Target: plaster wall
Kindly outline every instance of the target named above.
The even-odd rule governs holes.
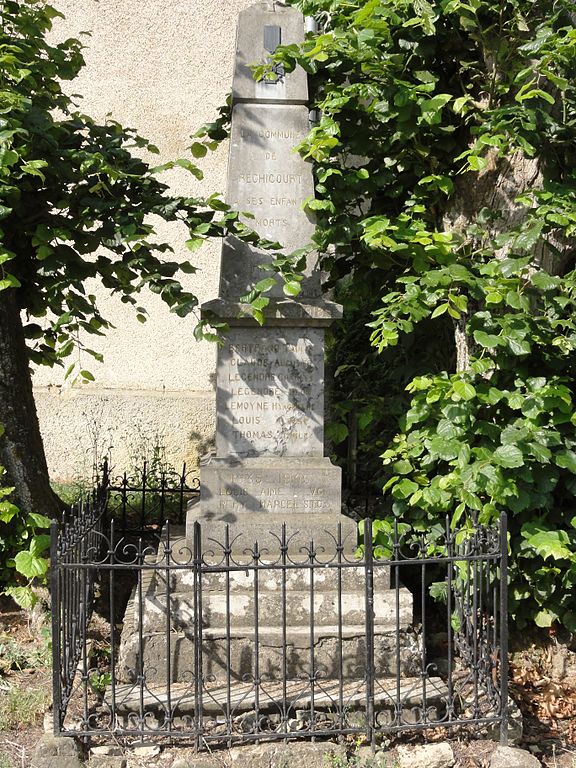
[[[89,338],[89,345],[105,355],[101,365],[88,356],[82,362],[97,378],[93,384],[72,385],[63,379],[63,370],[38,369],[34,376],[36,401],[52,479],[65,482],[90,475],[93,461],[111,445],[114,465],[122,470],[160,445],[169,461],[177,466],[184,460],[193,463],[214,437],[214,345],[196,342],[193,336],[195,318],[181,319],[171,314],[157,297],[147,292],[139,301],[149,310],[149,322],[140,325],[132,309],[93,285],[105,314],[116,326],[104,339]],[[213,119],[231,87],[236,23],[239,12],[254,0],[59,0],[55,3],[67,18],[56,21],[52,35],[55,41],[89,31],[84,52],[87,65],[78,79],[67,85],[70,92],[82,94],[80,109],[101,122],[109,114],[123,124],[133,126],[160,148],[161,156],[150,156],[154,164],[181,157],[189,157],[190,136],[205,122]],[[200,182],[182,168],[165,175],[176,192],[202,195],[225,190],[227,147],[223,146],[199,162],[206,178]],[[185,280],[202,302],[217,296],[221,245],[212,242],[193,255],[199,271]],[[187,230],[169,225],[156,230],[183,259],[190,256],[184,245]]]

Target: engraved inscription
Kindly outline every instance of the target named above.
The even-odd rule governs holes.
[[[301,141],[305,135],[304,133],[290,129],[269,129],[251,130],[245,127],[240,127],[240,136],[247,141],[253,141],[257,139],[278,139],[289,140],[293,142]]]
[[[264,237],[279,243],[283,251],[288,252],[301,247],[311,240],[315,228],[311,215],[302,209],[302,202],[314,194],[314,184],[310,164],[294,150],[307,133],[309,124],[307,107],[301,106],[250,104],[235,104],[233,111],[230,164],[228,176],[227,201],[232,207],[250,215],[242,218],[243,222]],[[244,245],[239,249],[232,239],[230,250],[225,244],[221,283],[224,296],[234,299],[246,293],[260,279],[266,276],[259,266],[267,260],[260,250]],[[268,295],[272,297],[283,296],[281,285],[273,287]],[[316,283],[315,279],[306,283],[305,290],[309,296]],[[310,265],[306,272],[310,273],[314,267],[310,258]],[[241,249],[242,259],[237,258]]]
[[[309,485],[310,476],[302,473],[278,472],[271,474],[253,473],[233,474],[220,483],[218,490],[218,507],[221,512],[232,512],[239,511],[248,507],[253,511],[276,512],[287,510],[314,512],[332,511],[331,494],[326,486]],[[323,478],[316,476],[316,483]]]
[[[298,337],[296,330],[289,338],[262,338],[256,342],[239,328],[235,338],[231,339],[219,353],[219,380],[224,386],[219,397],[218,409],[218,433],[232,452],[243,453],[295,454],[322,455],[322,392],[320,384],[323,368],[317,330],[309,329],[305,337]]]

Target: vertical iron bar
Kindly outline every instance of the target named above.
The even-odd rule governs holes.
[[[226,728],[228,739],[228,748],[231,748],[232,744],[231,736],[232,732],[232,724],[231,683],[231,619],[230,570],[230,557],[231,553],[229,524],[225,526],[225,559],[226,573],[225,577],[226,585]]]
[[[421,568],[421,643],[422,651],[421,664],[422,696],[423,722],[427,722],[428,718],[427,695],[427,663],[426,640],[426,630],[427,632],[426,620],[426,563],[422,561]],[[425,555],[425,550],[423,550],[423,555]],[[425,546],[424,540],[422,543]]]
[[[127,493],[128,479],[125,471],[123,475],[121,496],[122,502],[122,530],[126,532],[127,526]]]
[[[452,677],[453,667],[453,640],[452,625],[453,603],[453,596],[452,592],[453,588],[452,580],[453,572],[453,540],[450,525],[450,518],[447,514],[445,522],[445,527],[448,559],[446,564],[447,578],[447,661],[448,668],[447,675],[447,686],[448,690],[447,697],[447,718],[449,723],[452,718],[454,711],[454,698]]]
[[[166,519],[165,511],[166,499],[166,473],[162,470],[160,477],[160,494],[159,517],[158,524],[160,528],[163,526]]]
[[[167,725],[168,734],[171,735],[173,729],[172,726],[173,715],[172,708],[172,692],[171,688],[172,678],[171,637],[171,572],[170,568],[171,556],[171,538],[170,521],[166,521],[166,541],[164,554],[165,559],[166,599],[166,692],[167,696],[166,701],[166,712],[165,721]]]
[[[395,659],[396,681],[396,725],[400,726],[402,722],[401,680],[401,660],[400,637],[400,566],[399,562],[400,554],[400,548],[398,526],[397,518],[394,518],[393,549],[395,565],[394,570],[395,610]]]
[[[314,646],[315,638],[315,624],[314,620],[315,598],[314,592],[315,592],[314,564],[315,556],[314,542],[310,541],[309,557],[310,569],[310,600],[309,604],[310,618],[310,668],[309,672],[310,690],[310,723],[312,735],[315,730],[315,683],[316,679],[315,658],[315,650]],[[311,741],[315,741],[314,734]]]
[[[478,561],[474,560],[472,564],[473,581],[471,586],[472,590],[472,618],[471,637],[473,653],[472,670],[473,668],[473,693],[474,699],[473,718],[480,718],[479,699],[479,642],[480,642],[478,629],[479,611],[479,586]],[[476,554],[476,534],[475,534],[472,554]]]
[[[374,700],[374,605],[373,570],[372,519],[367,518],[365,522],[364,533],[365,559],[365,603],[366,625],[366,713],[367,739],[374,751],[375,745]],[[399,644],[398,633],[395,641]]]
[[[141,504],[140,523],[140,527],[142,530],[145,528],[146,506],[146,495],[147,473],[147,463],[145,460],[143,464],[142,481],[142,493]]]
[[[144,574],[143,566],[144,560],[144,553],[142,545],[142,537],[138,538],[138,567],[137,571],[138,575],[138,648],[137,675],[137,682],[139,686],[139,730],[140,742],[143,743],[143,731],[145,723],[144,700],[144,685],[145,681],[144,664],[144,644],[143,631],[144,611],[142,582]]]
[[[50,551],[51,573],[50,571],[51,593],[52,645],[52,673],[53,695],[53,731],[55,736],[59,735],[63,723],[61,685],[60,671],[62,662],[61,655],[61,630],[63,626],[60,621],[61,596],[60,587],[60,573],[58,554],[58,523],[52,519],[50,530],[51,542]]]
[[[490,679],[490,672],[487,668],[489,663],[490,653],[487,636],[484,593],[485,588],[484,571],[487,564],[484,558],[484,552],[482,544],[482,535],[481,531],[475,543],[475,554],[481,556],[481,559],[477,561],[478,565],[478,639],[479,647],[478,670],[479,674],[488,675],[488,680],[481,679],[481,690],[485,690],[489,693]]]
[[[282,612],[282,716],[282,728],[285,735],[284,743],[287,743],[286,735],[288,731],[287,675],[288,673],[287,666],[287,575],[286,567],[287,561],[287,553],[288,547],[286,533],[286,523],[283,521],[281,531],[281,553],[282,575],[281,590]]]
[[[200,740],[203,734],[203,683],[204,679],[203,670],[203,641],[202,628],[203,622],[202,567],[203,561],[201,525],[196,521],[194,530],[195,534],[195,541],[194,550],[196,554],[195,560],[196,564],[195,572],[196,576],[197,612],[195,618],[195,622],[197,630],[196,637],[197,661],[197,688],[198,696],[197,700],[198,726],[198,737],[197,742],[200,746]]]
[[[508,721],[509,717],[508,698],[508,550],[507,513],[502,511],[500,521],[500,659],[501,715],[500,744],[504,746],[508,745]]]
[[[338,522],[338,530],[337,534],[338,538],[337,551],[337,589],[338,611],[338,687],[339,704],[338,721],[340,729],[344,728],[344,684],[343,679],[344,673],[343,666],[343,616],[342,593],[343,548],[342,535],[342,525]]]
[[[201,641],[201,618],[199,612],[199,581],[198,577],[199,563],[199,523],[195,521],[193,531],[193,576],[194,592],[193,596],[194,602],[193,631],[194,653],[194,680],[195,684],[194,693],[194,699],[195,703],[194,710],[194,741],[195,751],[198,752],[200,743],[200,695],[199,691],[200,687],[200,675],[199,648]]]
[[[259,734],[260,714],[260,657],[259,628],[259,575],[258,566],[260,558],[259,545],[257,540],[254,545],[253,557],[254,563],[254,618],[255,626],[254,643],[255,647],[254,668],[255,702],[255,720],[254,733]],[[256,745],[260,741],[256,738]]]
[[[179,499],[178,524],[182,524],[184,521],[184,491],[186,483],[186,464],[184,461],[183,465],[182,472],[180,480]]]
[[[110,533],[108,559],[109,567],[109,587],[110,595],[109,599],[110,605],[110,637],[111,693],[112,722],[115,728],[116,722],[116,664],[115,649],[116,639],[115,634],[116,630],[115,603],[115,571],[114,567],[115,533],[115,519],[110,520]]]
[[[87,568],[82,568],[80,597],[79,626],[81,635],[82,671],[82,677],[84,708],[83,716],[84,720],[83,725],[83,730],[87,729],[89,721],[89,704],[88,697],[89,679],[88,660],[87,637],[87,624],[88,608],[87,603],[89,574]],[[85,548],[81,546],[81,562],[86,566],[88,559]],[[81,534],[81,542],[85,542],[84,532],[82,529]]]

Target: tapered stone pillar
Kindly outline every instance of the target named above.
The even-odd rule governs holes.
[[[201,500],[188,514],[188,537],[196,520],[213,539],[223,535],[226,523],[234,527],[233,538],[242,549],[258,540],[261,546],[271,547],[269,532],[287,524],[293,549],[313,541],[326,547],[339,522],[348,534],[349,549],[356,547],[355,524],[341,515],[341,471],[324,456],[324,375],[325,329],[342,314],[339,306],[323,298],[313,255],[310,260],[298,299],[285,298],[280,284],[272,289],[263,327],[242,311],[240,300],[259,280],[271,274],[259,268],[271,255],[230,237],[223,244],[219,299],[203,305],[203,312],[226,322],[231,327],[218,354],[216,381],[216,451],[201,467]],[[291,73],[277,72],[272,81],[254,82],[249,65],[267,60],[278,44],[302,41],[305,23],[300,12],[272,1],[254,5],[239,15],[227,192],[227,201],[235,208],[255,216],[248,220],[261,236],[279,242],[287,253],[309,244],[315,227],[301,204],[315,193],[312,168],[294,149],[309,131],[307,76],[300,68]]]

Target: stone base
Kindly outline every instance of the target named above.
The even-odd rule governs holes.
[[[260,552],[268,554],[262,559],[275,559],[280,553],[281,524],[285,524],[290,553],[303,552],[313,542],[316,549],[329,557],[336,554],[336,545],[339,534],[348,553],[353,553],[357,546],[356,523],[341,514],[341,470],[324,457],[234,457],[224,458],[210,457],[201,467],[201,499],[188,509],[186,534],[189,542],[193,542],[193,532],[195,521],[202,525],[202,550],[212,549],[215,543],[224,546],[227,525],[234,553],[241,554],[248,548],[252,550],[257,540]]]
[[[425,708],[429,722],[437,720],[445,711],[449,688],[441,678],[419,674],[413,677],[404,677],[399,686],[394,678],[376,677],[374,681],[374,707],[382,713],[378,719],[381,724],[393,721],[397,705],[404,723],[420,722]],[[341,697],[345,710],[346,721],[352,726],[365,727],[366,681],[362,679],[345,681],[323,678],[316,681],[314,693],[314,710],[326,713],[331,712],[338,718],[336,711]],[[260,679],[258,710],[273,716],[281,712],[284,701],[290,714],[295,715],[297,710],[305,719],[312,702],[311,683],[305,679],[288,681],[286,685]],[[202,708],[206,716],[223,715],[229,702],[234,715],[245,713],[250,717],[255,709],[255,686],[253,681],[232,682],[230,687],[206,680],[203,685]],[[162,685],[146,687],[141,696],[140,686],[136,683],[116,686],[116,709],[121,717],[140,710],[141,701],[148,716],[157,712],[159,726],[168,703],[167,692]],[[187,683],[176,683],[171,688],[171,708],[181,717],[194,713],[197,702],[194,681]],[[104,700],[110,702],[109,691]]]
[[[201,570],[201,616],[195,616],[194,572],[187,540],[176,536],[156,555],[149,555],[147,568],[142,570],[140,587],[135,589],[126,611],[117,670],[118,680],[133,682],[140,669],[149,682],[161,683],[167,676],[166,653],[170,656],[170,672],[173,682],[186,682],[194,677],[197,639],[202,639],[202,672],[218,681],[241,680],[246,676],[264,675],[270,680],[279,680],[285,675],[291,680],[315,672],[324,677],[351,679],[362,678],[366,670],[366,574],[364,565],[355,565],[353,560],[337,567],[295,568],[281,566],[222,570],[223,554],[214,546],[211,553],[204,552],[206,570],[213,563],[215,571]],[[414,674],[421,661],[418,639],[410,628],[412,621],[412,595],[405,589],[391,590],[389,566],[382,564],[373,568],[373,600],[374,648],[376,671],[381,676]],[[170,571],[162,568],[166,550],[170,552]]]
[[[233,682],[259,677],[272,681],[282,681],[284,670],[289,681],[311,674],[310,630],[288,633],[284,657],[282,634],[277,630],[273,635],[269,628],[263,628],[256,650],[253,628],[245,628],[243,636],[223,637],[221,631],[215,636],[208,630],[202,636],[202,672],[209,679],[224,683],[229,676]],[[366,673],[366,640],[364,626],[348,627],[340,645],[337,627],[332,626],[316,634],[313,649],[315,672],[323,678],[339,678],[341,670],[343,680],[363,679]],[[135,682],[141,661],[147,683],[161,684],[166,682],[167,637],[165,632],[147,633],[143,636],[143,648],[140,650],[138,635],[133,633],[129,638],[124,637],[118,663],[117,675],[118,681]],[[419,672],[420,656],[417,639],[410,630],[375,635],[373,648],[376,672],[381,677],[412,676]],[[195,641],[183,632],[170,632],[170,655],[172,682],[191,682],[195,675]],[[399,646],[399,669],[396,655],[397,639]],[[342,649],[342,668],[340,671],[340,646]],[[258,660],[258,676],[256,672],[256,656]]]

